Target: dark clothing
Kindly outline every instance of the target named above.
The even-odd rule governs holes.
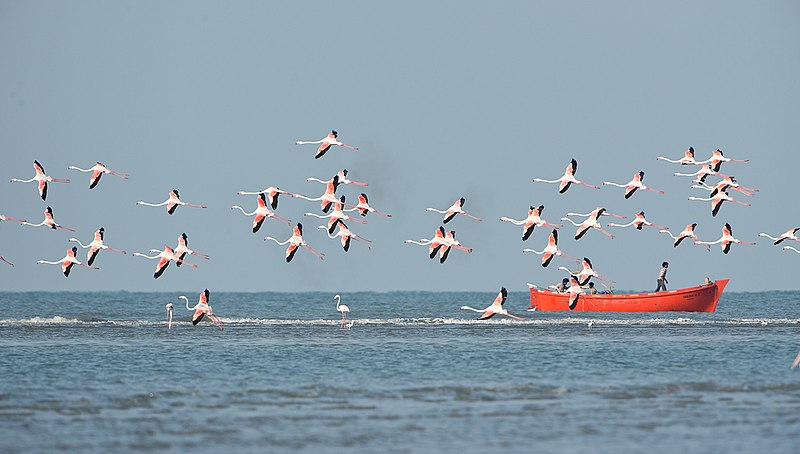
[[[665,281],[665,279],[660,278],[656,280],[658,284],[657,287],[654,291],[654,292],[658,292],[662,290],[666,291],[667,289]]]

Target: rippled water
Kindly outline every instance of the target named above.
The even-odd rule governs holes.
[[[341,295],[355,325],[342,330],[331,293],[212,293],[211,304],[225,322],[224,332],[206,321],[195,327],[174,294],[118,293],[1,293],[3,311],[0,318],[0,452],[72,451],[277,452],[498,452],[650,452],[795,452],[800,434],[800,370],[788,369],[800,349],[800,292],[725,293],[715,314],[594,314],[526,312],[527,294],[511,293],[507,308],[527,321],[500,319],[478,322],[475,313],[458,310],[462,304],[485,308],[496,293],[361,293]],[[164,304],[174,302],[178,320],[171,330],[166,329]]]

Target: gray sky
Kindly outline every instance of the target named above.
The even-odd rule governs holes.
[[[588,212],[599,205],[628,216],[645,209],[649,220],[677,231],[696,221],[701,239],[716,240],[725,221],[732,224],[736,238],[753,241],[761,230],[776,235],[800,224],[795,190],[785,190],[798,169],[800,82],[800,8],[796,2],[335,2],[33,2],[0,1],[0,213],[40,223],[45,206],[53,206],[57,222],[78,230],[77,237],[87,243],[98,226],[106,227],[106,244],[129,251],[127,256],[102,251],[96,262],[100,270],[75,269],[66,280],[55,267],[34,264],[38,259],[62,259],[72,233],[0,223],[0,253],[17,267],[0,266],[0,288],[8,290],[168,290],[205,288],[242,291],[471,290],[526,290],[525,282],[548,284],[561,279],[559,258],[543,270],[536,255],[521,253],[523,247],[542,249],[548,233],[538,230],[523,244],[520,227],[499,222],[500,215],[523,219],[529,205],[545,204],[544,218],[554,223],[568,211]],[[726,257],[716,245],[710,253],[689,244],[673,249],[670,238],[654,230],[617,229],[613,241],[594,230],[575,243],[573,226],[563,227],[560,246],[567,254],[591,257],[598,272],[617,281],[619,289],[652,289],[662,260],[670,261],[670,288],[696,285],[706,276],[732,279],[729,290],[798,289],[794,271],[800,256],[760,240],[756,246],[735,245]],[[265,235],[288,239],[291,229],[269,218],[257,235],[250,232],[251,219],[229,209],[235,203],[252,212],[256,199],[235,194],[272,185],[316,197],[325,190],[305,177],[328,178],[343,167],[354,180],[367,181],[371,205],[395,217],[368,216],[368,225],[350,224],[350,229],[374,241],[372,252],[355,244],[347,254],[301,213],[318,210],[318,204],[281,196],[278,214],[304,223],[308,244],[327,253],[323,262],[303,250],[287,265],[283,247],[262,240]],[[656,156],[678,157],[690,145],[703,160],[716,148],[752,162],[724,164],[723,171],[762,191],[751,198],[730,192],[753,206],[725,205],[714,219],[707,204],[685,200],[706,193],[689,189],[689,179],[671,176],[687,168],[654,160]],[[463,195],[467,211],[483,218],[482,223],[458,217],[448,225],[474,253],[453,252],[445,265],[428,259],[424,248],[402,244],[404,239],[430,238],[442,216],[423,211],[428,206],[444,208]],[[557,179],[573,156],[579,161],[578,178],[591,183],[627,182],[638,169],[646,172],[645,183],[667,194],[639,193],[625,201],[622,189],[574,187],[561,196],[555,186],[531,182],[534,177]],[[156,263],[129,255],[172,244],[185,231],[192,247],[213,257],[195,269],[170,267],[158,281],[151,278]],[[11,177],[30,179],[37,158],[51,176],[74,180],[70,185],[52,184],[46,204],[33,186],[7,182]],[[314,161],[315,146],[294,146],[296,140],[319,140],[332,128],[359,152],[338,147]],[[68,166],[90,167],[96,160],[132,176],[127,182],[107,175],[89,192],[87,174],[66,170]],[[162,202],[175,187],[184,201],[209,205],[206,211],[181,206],[172,217],[162,208],[135,207],[135,200]],[[342,185],[338,191],[353,201],[360,188]]]

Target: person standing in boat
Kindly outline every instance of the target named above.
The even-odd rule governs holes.
[[[662,267],[659,274],[657,281],[658,285],[654,292],[658,292],[662,290],[666,291],[667,289],[666,284],[668,284],[668,281],[666,277],[667,271],[668,271],[669,263],[666,261],[662,263]]]

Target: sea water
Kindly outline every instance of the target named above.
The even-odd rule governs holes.
[[[225,323],[223,331],[207,320],[192,327],[189,311],[175,293],[2,293],[0,302],[0,452],[343,452],[354,453],[397,452],[797,452],[800,435],[800,369],[789,369],[800,348],[800,292],[724,293],[715,313],[669,313],[617,314],[527,312],[527,293],[510,293],[506,308],[527,320],[521,322],[500,316],[477,322],[477,313],[459,310],[459,306],[488,307],[497,293],[446,293],[410,292],[341,294],[354,325],[342,330],[332,293],[212,293],[210,304]],[[175,304],[175,324],[167,329],[165,303]],[[201,289],[187,295],[194,305]]]

